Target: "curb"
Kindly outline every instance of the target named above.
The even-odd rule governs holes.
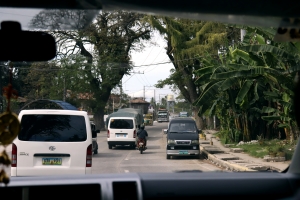
[[[217,158],[212,154],[211,154],[205,150],[201,145],[200,147],[201,153],[205,154],[210,161],[219,166],[223,167],[232,171],[245,172],[258,172],[258,170],[255,170],[242,166],[232,163],[226,162],[228,161],[221,160]],[[265,166],[269,168],[269,170],[280,172],[283,171],[277,168],[272,166],[267,165]]]
[[[214,156],[206,151],[201,145],[200,148],[201,152],[205,154],[207,156],[208,160],[212,161],[214,163],[227,169],[229,169],[233,171],[238,171],[243,172],[247,171],[252,172],[256,172],[257,170],[250,169],[246,167],[240,166],[236,164],[230,163],[226,161],[218,159]]]

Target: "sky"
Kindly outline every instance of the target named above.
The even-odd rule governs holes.
[[[142,52],[133,52],[131,55],[134,67],[133,70],[135,73],[130,75],[124,76],[122,80],[123,89],[125,93],[132,97],[144,97],[144,85],[145,87],[145,100],[149,102],[155,93],[157,103],[160,99],[169,94],[176,96],[169,88],[169,86],[165,86],[163,89],[153,87],[157,82],[166,78],[170,76],[170,71],[173,67],[172,63],[158,64],[159,63],[171,62],[166,54],[166,43],[162,36],[155,32],[151,42],[147,43],[146,46]],[[156,42],[156,45],[151,44]],[[142,66],[147,65],[149,66]]]

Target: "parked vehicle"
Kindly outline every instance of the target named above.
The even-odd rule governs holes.
[[[11,176],[30,176],[53,175],[80,174],[90,174],[92,167],[92,131],[89,118],[86,112],[82,111],[64,110],[52,110],[43,109],[39,110],[22,110],[19,115],[19,119],[21,123],[21,130],[18,136],[14,141],[12,145],[12,157]]]
[[[169,122],[169,111],[166,109],[159,109],[157,113],[157,120],[159,123],[164,122]]]
[[[166,158],[169,159],[173,156],[192,156],[199,157],[200,153],[199,138],[199,132],[201,132],[201,130],[197,130],[197,128],[196,124],[194,120],[190,118],[175,118],[170,121],[167,132],[167,141]]]

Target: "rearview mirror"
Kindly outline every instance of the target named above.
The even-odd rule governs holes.
[[[47,61],[53,59],[56,55],[56,43],[54,37],[49,34],[42,32],[22,31],[20,23],[16,22],[9,21],[5,21],[1,23],[0,38],[0,42],[1,46],[0,51],[0,61],[25,61],[29,62],[34,61]]]

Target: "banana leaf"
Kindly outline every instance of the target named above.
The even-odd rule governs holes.
[[[236,104],[241,104],[247,94],[251,87],[253,83],[253,81],[252,80],[249,80],[245,81],[245,82],[239,92],[235,101]]]
[[[285,128],[290,127],[290,125],[285,123],[281,124],[279,124],[278,127],[281,128]]]
[[[196,70],[195,73],[196,74],[199,76],[206,74],[212,74],[215,69],[215,67],[213,66],[208,66],[210,67],[206,67]]]
[[[222,81],[219,81],[212,84],[208,84],[210,85],[206,87],[208,88],[204,90],[196,102],[196,104],[197,106],[210,105],[211,101],[215,99],[217,95],[218,93],[219,95],[219,89],[222,83]],[[204,111],[206,110],[201,110]]]
[[[277,109],[270,107],[268,107],[264,106],[261,111],[263,113],[270,113],[278,111],[277,110]]]
[[[272,120],[272,121],[277,120],[286,121],[290,121],[291,119],[292,118],[281,116],[262,116],[262,119],[265,120],[269,121]]]
[[[211,76],[211,74],[205,74],[201,76],[194,82],[199,85],[202,84],[206,83],[210,78]]]
[[[241,50],[247,52],[269,52],[276,55],[277,56],[282,57],[286,59],[294,59],[294,55],[292,55],[288,52],[284,50],[274,46],[265,44],[266,45],[254,45],[244,46],[240,47]]]

